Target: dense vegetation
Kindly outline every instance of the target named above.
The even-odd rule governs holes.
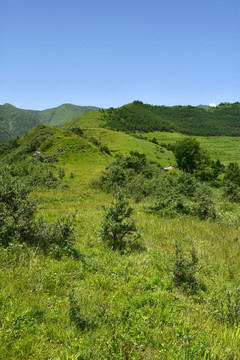
[[[8,140],[17,136],[21,136],[28,131],[39,124],[42,124],[60,126],[66,122],[89,111],[95,111],[99,109],[89,106],[78,106],[70,104],[64,104],[58,107],[44,110],[42,111],[30,110],[26,110],[17,108],[10,104],[0,105],[0,144]]]
[[[213,161],[196,139],[185,138],[173,144],[172,149],[187,148],[195,161],[178,163],[182,170],[176,168],[169,172],[163,171],[163,165],[174,159],[174,154],[154,142],[105,129],[81,129],[76,121],[66,130],[41,125],[22,137],[0,145],[0,159],[2,166],[0,176],[0,306],[1,316],[0,327],[1,359],[7,359],[136,360],[159,359],[184,360],[227,360],[240,358],[239,328],[240,322],[239,221],[240,217],[239,200],[240,170],[237,162],[225,161],[225,169],[203,179],[199,175],[202,170],[209,172],[216,170],[217,158]],[[51,177],[50,171],[57,179],[52,187]],[[41,152],[37,158],[32,157],[35,151]]]
[[[215,108],[205,108],[189,106],[174,106],[170,107],[164,106],[154,106],[137,101],[119,108],[110,108],[101,112],[101,118],[103,122],[103,126],[120,131],[139,132],[165,131],[176,132],[191,135],[214,136],[219,136],[223,135],[230,136],[240,136],[240,103],[236,103],[230,104],[226,103],[222,103]]]

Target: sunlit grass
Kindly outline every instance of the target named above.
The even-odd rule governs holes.
[[[137,139],[129,135],[98,128],[85,130],[85,138],[67,134],[62,136],[54,134],[52,144],[45,152],[58,151],[58,165],[64,167],[68,188],[34,191],[32,195],[40,201],[40,213],[49,221],[76,211],[76,249],[78,256],[66,257],[56,260],[49,254],[44,256],[40,250],[14,245],[8,249],[1,249],[0,258],[0,340],[1,346],[0,359],[72,359],[76,360],[101,359],[117,360],[136,359],[190,359],[240,359],[240,334],[237,308],[227,308],[227,290],[231,290],[233,295],[240,283],[239,259],[240,255],[240,235],[237,223],[203,221],[187,216],[181,216],[171,219],[147,213],[144,204],[131,202],[134,209],[133,217],[139,230],[144,247],[143,251],[120,254],[111,250],[101,241],[99,234],[105,206],[109,204],[113,195],[105,193],[93,185],[117,153],[128,153],[134,150],[146,153],[148,158],[164,165],[173,160],[169,152],[158,153],[154,144],[146,140]],[[173,283],[173,271],[176,258],[175,247],[176,240],[183,250],[184,256],[188,257],[192,248],[196,250],[199,262],[197,280],[204,286],[194,293],[186,291]],[[201,143],[217,156],[223,150],[221,161],[228,162],[228,150],[235,161],[239,161],[236,139],[220,138],[200,138]],[[85,319],[87,326],[81,328],[76,319],[70,317],[71,302],[69,295],[73,291],[81,316]],[[100,152],[96,146],[87,147],[92,135],[113,151],[111,156]],[[152,133],[143,135],[150,138],[155,137],[160,141],[170,142],[180,138],[177,134]],[[230,213],[239,211],[237,205],[226,205]],[[229,314],[235,316],[233,324],[227,319]]]

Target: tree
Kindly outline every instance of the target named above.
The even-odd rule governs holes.
[[[178,167],[185,172],[192,174],[194,174],[194,176],[202,181],[209,181],[216,180],[219,174],[222,170],[222,166],[220,162],[216,162],[212,161],[209,154],[206,150],[201,148],[200,144],[195,138],[186,137],[185,139],[178,141],[175,145],[173,150],[177,163]]]
[[[174,148],[174,153],[177,163],[178,167],[184,171],[192,174],[197,167],[197,164],[199,160],[201,151],[200,146],[200,144],[196,139],[188,137],[184,139],[177,142]]]

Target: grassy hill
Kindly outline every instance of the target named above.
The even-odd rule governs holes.
[[[32,128],[39,124],[43,124],[59,126],[72,119],[89,111],[99,110],[95,107],[87,106],[78,106],[70,104],[64,104],[58,107],[44,110],[42,111],[30,110],[26,110],[17,108],[10,104],[0,105],[0,143],[4,142],[11,138],[18,136],[21,136]]]
[[[101,116],[104,126],[115,130],[135,132],[138,131],[144,132],[161,131],[176,132],[190,135],[213,136],[240,136],[240,103],[229,104],[223,103],[213,108],[207,108],[188,106],[174,106],[170,107],[164,106],[156,106],[145,104],[139,101],[134,102],[115,109],[111,108],[102,112]]]
[[[148,141],[154,137],[160,142],[173,142],[184,135],[158,132],[132,135],[99,127],[100,122],[98,112],[85,114],[59,128],[51,126],[39,125],[19,139],[0,145],[0,180],[7,175],[8,183],[0,188],[0,242],[4,240],[2,235],[14,221],[4,222],[12,199],[18,192],[13,191],[20,180],[29,186],[31,193],[27,199],[15,202],[14,216],[23,216],[21,206],[34,199],[39,202],[39,208],[34,217],[34,222],[40,220],[41,227],[39,231],[42,241],[51,233],[50,241],[57,231],[57,240],[64,233],[68,238],[67,223],[62,223],[57,227],[56,222],[68,214],[75,213],[75,236],[74,251],[69,254],[63,247],[62,254],[56,256],[55,247],[43,252],[42,243],[33,243],[39,234],[35,234],[24,243],[16,239],[7,246],[0,246],[0,302],[1,318],[0,327],[1,359],[12,359],[133,360],[162,359],[177,360],[220,359],[227,360],[240,358],[239,326],[240,322],[239,223],[240,211],[238,203],[229,202],[223,195],[223,188],[210,188],[208,184],[200,184],[187,175],[177,171],[166,173],[160,170],[169,160],[174,161],[174,155],[161,146]],[[100,236],[104,217],[117,191],[121,191],[127,196],[134,211],[131,217],[138,229],[142,250],[127,248],[122,252],[112,250]],[[199,140],[225,163],[231,155],[239,161],[238,138],[229,138],[203,137]],[[201,218],[201,209],[211,210],[212,217]],[[16,231],[24,230],[26,223],[21,221]],[[39,158],[31,158],[35,151],[42,152]],[[129,152],[136,151],[146,154],[146,158]],[[108,188],[101,186],[103,174]],[[49,230],[54,223],[55,229]]]

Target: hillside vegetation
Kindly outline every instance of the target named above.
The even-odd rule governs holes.
[[[134,132],[138,131],[143,132],[161,131],[176,132],[191,135],[214,136],[240,136],[240,103],[229,104],[223,103],[214,108],[205,108],[189,106],[174,106],[170,107],[164,106],[155,106],[143,103],[139,101],[134,101],[133,103],[125,105],[119,108],[111,108],[102,111],[101,118],[103,122],[103,126],[116,130]]]
[[[95,107],[87,106],[78,106],[70,104],[64,104],[58,107],[44,110],[43,111],[31,110],[26,110],[17,108],[10,104],[0,105],[0,144],[8,140],[17,136],[21,136],[28,131],[39,124],[44,124],[57,126],[61,126],[66,122],[72,119],[89,111],[94,111],[99,110]]]
[[[231,138],[224,137],[224,147],[219,137],[194,139],[178,134],[154,132],[129,134],[100,127],[99,113],[92,112],[75,119],[61,127],[39,125],[23,136],[0,145],[0,298],[1,319],[0,324],[0,360],[23,359],[96,360],[199,360],[240,359],[240,273],[239,266],[240,244],[239,229],[240,169],[236,162],[240,160],[238,150]],[[183,145],[179,140],[196,146],[196,162],[190,173],[177,169],[177,162],[184,168],[172,151]],[[212,174],[213,167],[223,161],[226,167]],[[206,171],[210,174],[204,182],[200,180],[200,171]],[[175,168],[166,173],[162,167],[171,162]],[[233,149],[234,164],[229,159],[229,149]],[[36,158],[32,156],[36,151],[40,152]]]

